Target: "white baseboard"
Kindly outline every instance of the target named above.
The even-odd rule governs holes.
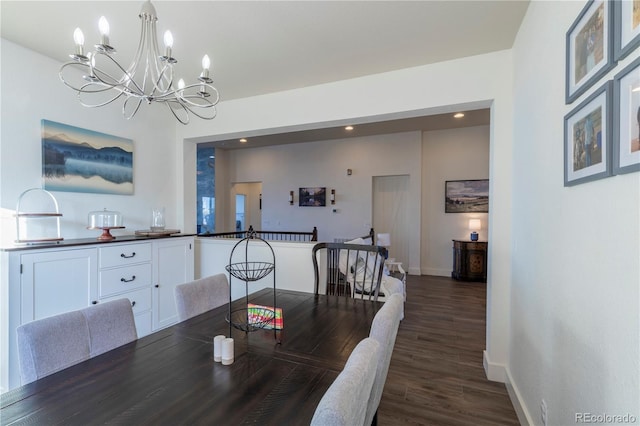
[[[483,364],[486,376],[489,380],[498,382],[505,383],[506,377],[506,365],[502,364],[494,363],[490,361],[488,354],[485,349],[483,352]]]
[[[532,419],[531,415],[523,401],[520,393],[517,387],[513,382],[511,374],[509,369],[507,367],[506,372],[506,378],[505,385],[511,401],[519,421],[521,425],[530,426],[536,425]]]
[[[451,275],[451,270],[446,269],[430,268],[421,268],[422,273],[423,275],[442,276],[450,277]]]
[[[422,272],[420,268],[412,267],[410,269],[409,267],[407,273],[410,275],[415,275],[419,276],[422,275]]]
[[[521,425],[530,426],[535,425],[529,412],[516,385],[513,381],[510,371],[507,365],[503,364],[493,363],[490,360],[486,350],[483,353],[483,363],[486,375],[489,380],[504,383],[513,406],[519,421]]]

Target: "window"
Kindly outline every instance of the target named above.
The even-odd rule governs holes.
[[[197,234],[215,233],[215,149],[212,147],[202,147],[198,146],[197,151]]]

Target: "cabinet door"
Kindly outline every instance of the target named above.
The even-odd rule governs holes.
[[[97,299],[97,249],[70,250],[52,251],[21,255],[21,315],[20,324],[69,311],[85,308]]]
[[[153,278],[154,287],[153,302],[153,326],[155,330],[174,324],[178,321],[177,311],[174,292],[176,285],[194,280],[194,238],[189,236],[184,238],[171,238],[155,241],[153,251],[153,267],[154,271]]]

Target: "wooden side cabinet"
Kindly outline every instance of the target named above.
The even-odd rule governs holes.
[[[453,240],[453,270],[451,276],[457,280],[486,282],[487,274],[487,242],[480,242],[457,240]]]

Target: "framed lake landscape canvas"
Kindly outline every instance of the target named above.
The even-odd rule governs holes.
[[[45,190],[56,191],[129,195],[133,194],[133,140],[127,139],[47,120],[42,120],[42,172]]]
[[[487,213],[489,209],[489,179],[482,180],[458,180],[445,182],[445,213],[459,213],[482,212]]]

